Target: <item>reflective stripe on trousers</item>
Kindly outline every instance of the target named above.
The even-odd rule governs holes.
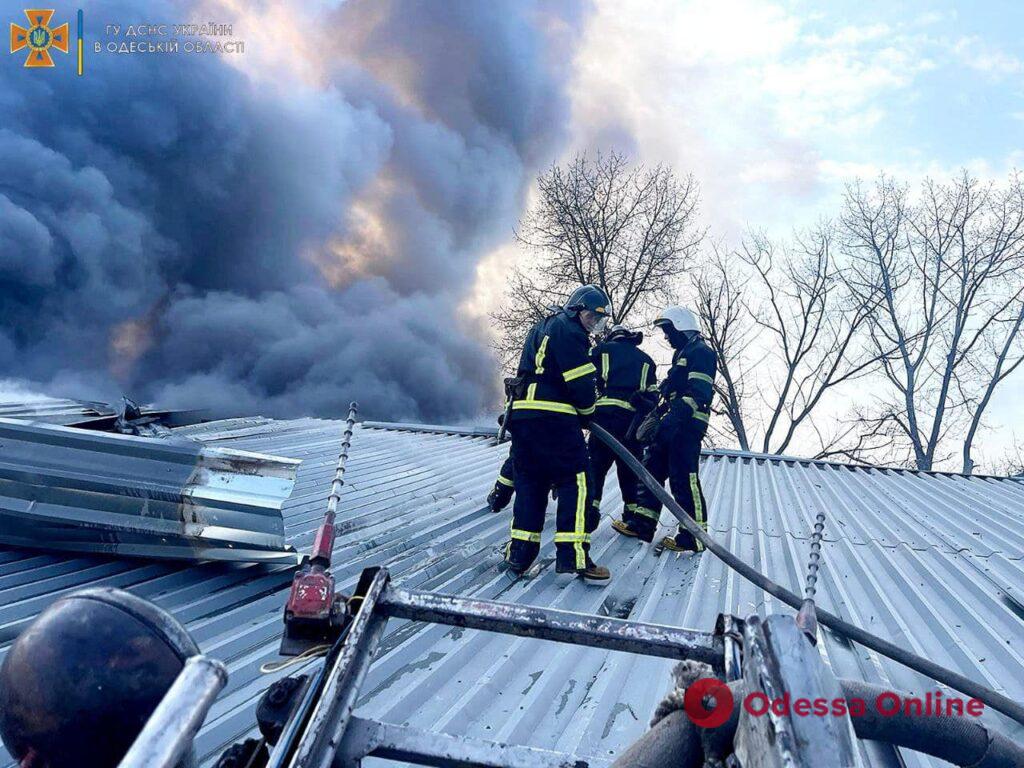
[[[541,541],[541,532],[533,532],[515,528],[513,522],[510,532],[511,539],[516,540],[538,543]]]
[[[590,544],[591,536],[586,531],[587,483],[587,472],[581,472],[576,474],[577,494],[574,524],[574,531],[570,533],[566,532],[556,533],[554,539],[555,543],[572,543],[575,555],[575,567],[579,570],[587,568],[586,557],[587,553],[584,544]]]
[[[654,510],[636,504],[633,510],[637,514],[650,518],[657,522],[660,517],[660,513]]]
[[[630,411],[635,411],[635,407],[627,401],[609,397],[601,397],[596,402],[596,406],[615,406]]]
[[[693,502],[694,518],[700,527],[706,532],[707,526],[704,515],[704,511],[698,473],[694,472],[689,474],[689,484]],[[703,551],[705,547],[698,537],[693,536],[697,552]]]

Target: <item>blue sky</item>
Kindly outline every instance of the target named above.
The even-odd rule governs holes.
[[[943,176],[964,165],[982,176],[1002,177],[1024,158],[1024,3],[993,3],[956,6],[924,3],[699,1],[678,3],[644,0],[621,2],[597,0],[575,63],[574,140],[579,147],[618,142],[648,160],[663,160],[694,172],[704,187],[708,222],[723,235],[736,236],[749,225],[782,231],[803,224],[834,208],[844,181],[855,176],[871,177],[884,170],[912,182],[927,174]]]
[[[826,13],[815,12],[813,3],[800,3],[795,7],[808,16],[807,28],[824,35],[841,26],[879,27],[879,36],[866,47],[868,51],[890,46],[903,46],[928,59],[932,66],[917,73],[902,90],[878,94],[878,101],[889,117],[857,152],[868,161],[900,164],[907,156],[948,165],[969,164],[983,159],[998,167],[1015,150],[1021,150],[1024,121],[1024,4],[1007,2],[972,3],[960,8],[925,3],[867,3],[829,4]]]

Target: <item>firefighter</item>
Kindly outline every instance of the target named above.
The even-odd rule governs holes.
[[[610,330],[603,342],[591,349],[591,357],[597,368],[597,382],[598,396],[593,422],[603,427],[620,441],[634,455],[641,456],[642,450],[630,428],[637,410],[637,398],[645,393],[657,392],[655,362],[638,347],[644,337],[641,331],[632,332],[618,324]],[[638,481],[630,469],[598,438],[592,434],[589,443],[594,498],[592,507],[599,512],[606,475],[615,462],[620,490],[626,514],[630,514],[635,510]]]
[[[538,322],[527,335],[518,369],[518,374],[510,414],[515,491],[510,541],[504,557],[509,568],[517,574],[527,571],[539,552],[548,492],[553,486],[557,492],[556,533],[556,573],[574,573],[588,579],[605,580],[611,577],[608,569],[594,564],[589,555],[590,535],[600,518],[591,505],[588,453],[582,430],[585,420],[594,413],[596,397],[595,366],[589,357],[589,335],[602,332],[609,318],[609,299],[603,291],[589,284],[576,289],[562,309]]]
[[[697,316],[686,308],[674,306],[665,309],[654,322],[655,326],[661,328],[674,350],[671,368],[660,386],[660,402],[647,423],[656,427],[652,430],[641,428],[637,435],[641,442],[650,441],[643,464],[660,483],[668,478],[674,498],[703,529],[707,529],[707,506],[699,479],[699,464],[701,444],[708,427],[717,357],[701,336]],[[646,542],[653,541],[662,505],[647,488],[640,485],[635,511],[612,524],[615,530],[626,536],[635,536]],[[680,525],[674,537],[665,537],[660,544],[673,551],[702,551],[705,547],[688,531]]]
[[[509,455],[503,463],[500,469],[493,488],[487,497],[486,502],[490,512],[495,513],[499,512],[508,506],[514,493],[514,462],[511,449]],[[550,305],[545,307],[548,314],[558,313],[562,308],[557,305]],[[503,426],[505,415],[503,412],[498,419],[499,427]],[[514,379],[505,379],[506,386]],[[554,490],[552,496],[556,498]]]

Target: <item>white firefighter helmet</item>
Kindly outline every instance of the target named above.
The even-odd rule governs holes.
[[[666,307],[654,321],[654,326],[659,327],[669,325],[673,326],[678,332],[700,331],[700,326],[699,321],[695,313],[684,307],[678,305]]]

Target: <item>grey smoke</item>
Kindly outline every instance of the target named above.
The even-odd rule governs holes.
[[[289,82],[286,89],[259,87],[247,75],[214,56],[89,56],[87,77],[75,78],[69,65],[45,72],[25,71],[15,55],[2,61],[0,86],[0,376],[27,381],[54,394],[109,399],[123,392],[165,404],[277,415],[337,415],[353,397],[370,418],[454,420],[475,415],[494,401],[494,363],[478,330],[464,327],[457,313],[482,255],[509,236],[532,175],[558,151],[567,114],[564,74],[582,9],[574,2],[394,2],[352,0],[320,14],[324,59],[334,62],[322,87]],[[189,4],[138,2],[90,3],[90,22],[182,21]],[[368,205],[386,230],[386,243],[365,239],[351,213],[356,204]],[[357,243],[358,264],[335,252],[338,243]],[[330,282],[319,267],[326,261],[340,270]]]

